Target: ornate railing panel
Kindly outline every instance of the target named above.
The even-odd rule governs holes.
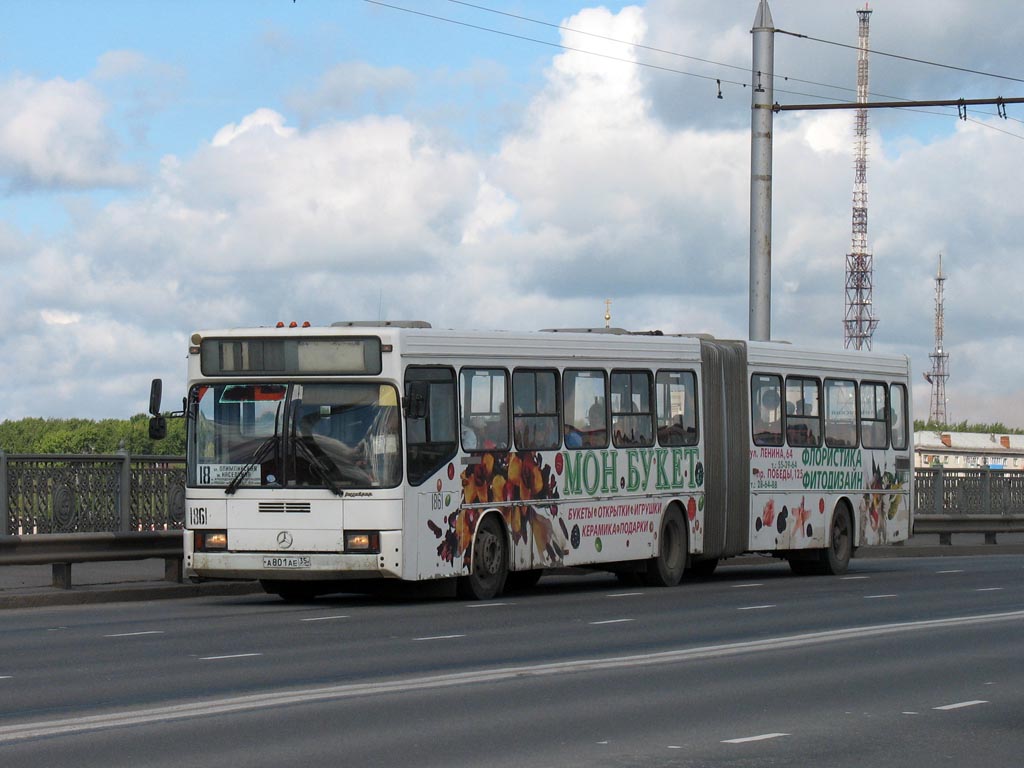
[[[148,531],[181,528],[183,523],[185,474],[183,457],[173,457],[114,455],[14,455],[0,453],[0,534],[21,535],[66,533]]]
[[[1011,516],[1024,515],[1024,472],[1009,470],[994,470],[984,469],[962,470],[933,469],[916,469],[915,478],[915,511],[919,514],[929,515],[974,516],[988,515]]]

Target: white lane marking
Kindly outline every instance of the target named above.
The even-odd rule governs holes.
[[[63,627],[49,628],[45,631],[49,632],[64,631],[68,629],[68,627],[65,627],[61,626]]]
[[[223,655],[217,656],[201,657],[198,659],[204,661],[219,660],[224,660],[262,656],[262,653],[245,653],[241,654]]]
[[[1000,591],[1004,588],[1000,587],[989,587],[987,588],[979,588],[975,590],[979,592],[997,591]]]
[[[634,621],[634,619],[628,618],[622,618],[618,619],[588,622],[592,625],[605,625],[610,624],[625,623]]]
[[[772,604],[767,604],[763,605],[747,606],[742,607],[738,607],[737,610],[743,611],[752,610],[758,610],[769,609],[777,607],[776,605]]]
[[[865,575],[851,575],[849,576],[845,576],[841,577],[841,580],[863,580],[871,578]]]
[[[295,690],[260,692],[221,698],[200,699],[178,704],[109,712],[104,714],[49,720],[32,721],[0,726],[0,744],[35,738],[240,712],[263,710],[277,707],[417,691],[449,689],[463,686],[585,672],[599,672],[732,657],[847,641],[958,627],[983,625],[1011,621],[1024,623],[1024,610],[889,624],[862,626],[708,646],[703,646],[624,656],[587,658],[539,664],[474,670],[392,680],[378,680]]]
[[[465,634],[451,634],[449,635],[432,636],[420,637],[414,638],[414,641],[428,641],[437,640],[454,639],[461,638],[465,637]]]
[[[347,615],[333,615],[331,616],[313,617],[301,619],[302,622],[314,622],[335,620],[346,619],[350,617]]]
[[[942,711],[946,711],[958,709],[989,703],[988,701],[982,700],[973,700],[969,701],[961,702],[935,707],[932,709]]]
[[[104,635],[104,638],[111,638],[134,637],[140,636],[164,634],[164,631],[153,630],[151,631],[142,631],[127,633],[114,634]]]
[[[750,588],[763,586],[763,583],[746,583],[742,584],[731,585],[731,588],[741,589],[742,588]]]
[[[611,593],[606,595],[606,597],[611,598],[627,597],[634,596],[638,596],[644,594],[639,592],[628,592],[624,593]]]
[[[13,676],[5,675],[4,676],[0,676],[0,680],[14,679],[13,678]]]
[[[949,574],[962,573],[965,571],[962,569],[953,569],[949,570],[942,570],[935,573],[939,574]]]
[[[791,734],[783,733],[767,733],[767,734],[723,740],[721,743],[734,744],[738,744],[768,740],[789,736]]]
[[[876,595],[865,595],[864,599],[868,600],[869,599],[878,599],[895,598],[899,596],[896,594],[878,594]]]
[[[682,749],[682,746],[676,745],[668,745],[667,748],[670,749],[677,750]]]
[[[509,605],[509,603],[503,602],[494,602],[490,603],[472,603],[465,606],[472,609],[505,606]]]
[[[918,712],[910,711],[905,711],[901,714],[911,716],[915,716],[919,714]]]

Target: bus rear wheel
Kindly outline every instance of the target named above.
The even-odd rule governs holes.
[[[686,566],[687,556],[687,533],[679,507],[673,506],[666,511],[662,521],[659,542],[659,555],[648,562],[644,580],[649,586],[674,586],[680,583]]]
[[[488,515],[479,524],[473,546],[471,570],[468,576],[460,577],[457,583],[457,592],[461,597],[480,600],[489,600],[499,595],[504,588],[509,572],[509,550],[503,528],[499,523],[496,515]]]
[[[850,514],[844,505],[838,505],[833,514],[829,544],[820,554],[821,573],[831,575],[840,575],[846,572],[853,552],[853,534]]]

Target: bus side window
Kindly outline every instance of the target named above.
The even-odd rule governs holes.
[[[907,395],[905,385],[897,383],[893,383],[890,388],[891,437],[892,447],[897,450],[904,450],[908,448],[907,414]]]
[[[410,484],[419,485],[454,458],[457,446],[456,433],[456,406],[454,373],[450,368],[409,366],[405,371],[405,397],[409,398],[413,389],[424,398],[424,402],[418,405],[414,414],[406,413],[407,471]],[[418,410],[423,410],[423,416],[419,415]]]
[[[658,372],[656,378],[656,407],[658,443],[663,446],[679,446],[696,445],[698,441],[696,375],[691,371],[663,371]]]
[[[555,370],[538,370],[516,369],[513,373],[513,433],[516,447],[521,450],[552,450],[561,446],[561,436],[559,430],[560,418],[558,408],[558,376]]]
[[[816,379],[790,376],[786,380],[786,434],[787,444],[794,447],[815,447],[821,445],[820,382]]]
[[[463,450],[504,451],[509,449],[509,423],[507,403],[507,372],[503,369],[487,369],[463,368],[460,374],[460,394]]]
[[[616,447],[643,447],[653,445],[654,439],[653,422],[651,404],[651,374],[647,371],[613,371],[611,375],[611,401],[613,442]]]
[[[828,447],[849,448],[857,447],[857,383],[850,380],[825,379],[825,442]]]
[[[779,446],[783,445],[782,414],[782,379],[779,375],[753,374],[751,381],[751,398],[753,443],[760,446]]]
[[[884,449],[888,447],[888,408],[885,384],[872,382],[862,382],[861,387],[860,413],[861,435],[861,441],[864,448],[873,449]]]
[[[567,448],[603,448],[608,446],[608,436],[606,410],[607,403],[605,370],[566,370],[563,377],[563,413],[565,432],[565,443]]]

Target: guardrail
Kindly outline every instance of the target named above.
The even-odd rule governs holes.
[[[975,469],[953,470],[938,467],[915,470],[915,534],[940,534],[940,544],[950,545],[953,533],[984,533],[986,543],[996,544],[998,533],[1024,533],[1024,472],[1011,470]]]
[[[166,579],[181,582],[183,553],[181,540],[185,505],[185,466],[183,457],[118,454],[101,455],[6,454],[0,450],[0,564],[52,564],[54,587],[71,588],[71,564],[79,562],[164,558]]]
[[[156,531],[59,534],[43,534],[24,536],[0,536],[0,565],[52,565],[52,586],[69,590],[72,584],[71,571],[73,563],[86,562],[163,558],[165,563],[165,580],[178,582],[182,581],[182,532],[177,530]]]

